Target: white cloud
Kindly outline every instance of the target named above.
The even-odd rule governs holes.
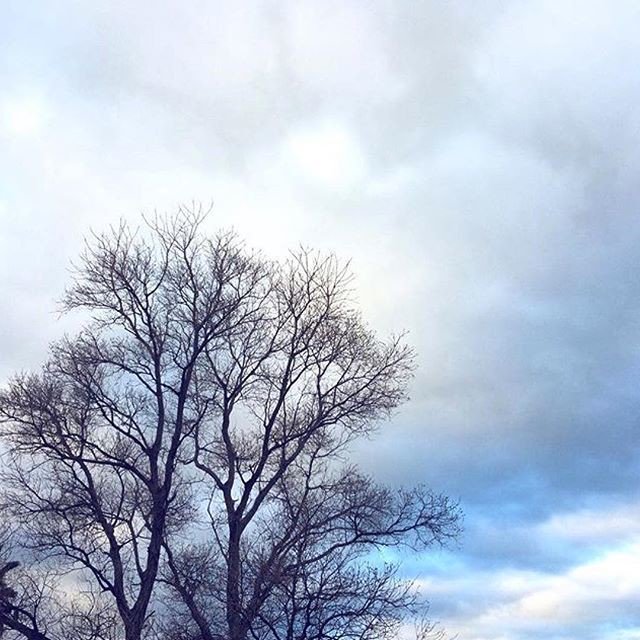
[[[330,96],[332,101],[347,109],[372,103],[377,104],[396,99],[402,94],[405,88],[402,80],[392,67],[392,53],[389,49],[390,42],[385,29],[393,14],[380,5],[374,10],[363,4],[330,0],[321,3],[295,2],[290,5],[285,19],[286,31],[286,45],[289,55],[288,62],[298,82],[307,87],[317,95]]]
[[[627,625],[626,637],[635,638],[640,626],[640,613],[635,605],[640,599],[640,573],[637,566],[640,553],[640,513],[637,503],[629,503],[613,508],[602,507],[557,513],[540,523],[521,530],[495,524],[497,529],[503,529],[503,538],[496,537],[493,544],[498,545],[511,538],[522,543],[528,539],[533,549],[536,545],[550,553],[561,541],[582,550],[581,559],[562,569],[543,571],[535,568],[525,569],[509,566],[509,551],[505,550],[504,561],[508,566],[480,569],[473,563],[465,564],[455,563],[420,583],[422,591],[432,601],[434,608],[450,608],[450,614],[440,619],[448,630],[467,640],[486,640],[500,638],[507,640],[526,640],[535,638],[570,639],[578,637],[596,640],[607,637],[613,622]],[[485,540],[490,532],[486,529],[482,535]]]
[[[640,503],[630,503],[615,508],[601,509],[584,509],[566,514],[555,514],[548,520],[538,527],[538,533],[551,539],[563,539],[569,542],[579,544],[607,544],[614,540],[627,539],[631,537],[640,537]]]
[[[460,575],[449,578],[442,576],[421,583],[423,591],[431,600],[436,610],[446,605],[448,598],[457,601],[459,612],[440,618],[448,631],[468,640],[483,640],[491,638],[503,638],[510,640],[525,640],[529,638],[599,638],[606,632],[612,621],[626,622],[631,625],[640,625],[636,604],[640,596],[640,576],[637,570],[637,559],[640,552],[640,538],[634,543],[614,549],[561,573],[545,573],[533,571],[501,570],[475,572],[467,566]],[[637,627],[629,626],[629,637],[638,632]]]
[[[354,187],[366,175],[366,162],[361,150],[353,134],[345,127],[332,123],[322,123],[318,125],[295,131],[288,135],[284,143],[285,170],[289,170],[314,186],[332,190]]]
[[[545,577],[527,594],[508,604],[491,609],[476,620],[480,624],[492,624],[496,627],[534,627],[538,625],[555,626],[559,632],[568,625],[605,624],[610,620],[627,618],[640,598],[640,575],[637,570],[637,560],[640,549],[640,540],[633,544],[607,552],[601,556],[571,569],[563,574]]]
[[[47,120],[47,111],[43,100],[39,96],[33,95],[28,95],[24,96],[10,96],[5,98],[0,104],[0,116],[1,126],[5,134],[14,137],[28,137],[37,135],[42,132]]]

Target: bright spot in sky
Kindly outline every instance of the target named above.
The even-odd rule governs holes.
[[[41,100],[33,97],[25,97],[27,98],[10,99],[5,101],[0,109],[1,117],[2,129],[6,132],[13,135],[24,136],[35,135],[41,130],[44,123],[45,115],[45,110]]]
[[[349,187],[363,178],[366,171],[365,160],[356,140],[353,135],[343,128],[335,125],[325,125],[318,128],[299,131],[289,136],[285,144],[285,151],[288,161],[296,172],[309,181],[323,187],[336,188],[342,188]]]

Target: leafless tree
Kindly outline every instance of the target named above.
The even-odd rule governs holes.
[[[71,593],[61,584],[64,579],[55,569],[41,568],[32,568],[12,572],[12,586],[2,594],[2,615],[0,619],[0,637],[11,639],[26,638],[30,640],[67,640],[71,638],[79,640],[121,640],[124,636],[122,623],[110,599],[102,599],[91,590],[83,591],[74,588]]]
[[[11,615],[14,601],[18,594],[13,587],[8,584],[8,574],[19,566],[18,562],[14,560],[8,560],[7,556],[7,535],[5,526],[0,528],[0,637],[2,637],[5,628],[4,621],[6,617]]]
[[[388,545],[421,548],[456,535],[458,514],[455,504],[422,488],[394,491],[380,486],[345,462],[351,442],[368,435],[403,400],[412,369],[412,353],[400,337],[381,342],[360,318],[351,301],[349,271],[334,259],[303,250],[278,264],[248,250],[231,234],[222,233],[210,240],[201,233],[203,212],[182,210],[176,217],[154,220],[145,235],[122,226],[89,242],[63,306],[88,311],[92,319],[79,335],[57,342],[41,373],[16,376],[0,397],[2,432],[8,451],[4,487],[12,517],[19,523],[23,543],[42,563],[72,572],[90,585],[84,603],[72,598],[54,633],[76,624],[76,637],[136,640],[159,633],[166,637],[212,640],[349,638],[367,640],[388,636],[402,616],[416,608],[415,593],[390,567],[376,566],[372,550]],[[23,635],[11,616],[4,623]],[[38,617],[21,621],[36,630]]]

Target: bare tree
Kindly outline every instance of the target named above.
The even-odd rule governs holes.
[[[49,640],[46,631],[46,626],[40,624],[42,610],[48,605],[51,583],[47,575],[35,575],[24,569],[19,561],[11,559],[16,551],[13,538],[14,529],[5,521],[0,524],[0,637],[4,638],[7,632],[12,637],[25,637],[31,640]]]
[[[121,640],[124,635],[122,623],[111,601],[101,598],[91,590],[86,591],[74,588],[72,594],[62,586],[64,578],[57,570],[43,567],[12,571],[12,586],[3,588],[0,594],[0,603],[2,610],[0,617],[0,637],[16,638],[27,638],[31,640],[59,640],[72,638],[79,640]],[[11,569],[15,569],[18,563],[14,562],[4,565]]]
[[[416,609],[415,592],[389,567],[375,566],[370,552],[381,546],[400,545],[422,548],[457,534],[457,508],[446,499],[421,488],[396,492],[377,485],[344,461],[353,440],[368,435],[403,400],[412,369],[412,354],[401,338],[381,342],[364,324],[350,301],[350,273],[334,259],[302,250],[283,263],[273,263],[248,250],[229,233],[209,239],[201,235],[202,212],[181,211],[175,218],[153,220],[147,234],[136,234],[124,225],[90,242],[65,300],[65,309],[86,309],[93,318],[82,333],[57,343],[41,373],[17,376],[0,397],[1,430],[8,448],[8,468],[4,480],[12,515],[19,523],[24,543],[44,564],[75,572],[90,584],[88,604],[68,606],[56,629],[76,623],[87,638],[109,637],[106,627],[121,625],[126,640],[138,640],[154,633],[154,623],[171,613],[171,627],[160,631],[164,636],[210,640],[350,638],[368,640],[388,636],[402,616]]]
[[[2,637],[5,626],[4,621],[8,616],[12,615],[12,610],[14,606],[14,601],[18,594],[7,582],[9,572],[15,569],[19,566],[18,562],[13,560],[11,561],[6,558],[6,535],[4,531],[0,531],[0,637]]]

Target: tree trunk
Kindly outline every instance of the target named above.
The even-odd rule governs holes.
[[[241,613],[240,590],[240,527],[237,517],[234,515],[229,522],[229,548],[227,572],[227,620],[229,632],[229,640],[243,640],[244,636]]]

